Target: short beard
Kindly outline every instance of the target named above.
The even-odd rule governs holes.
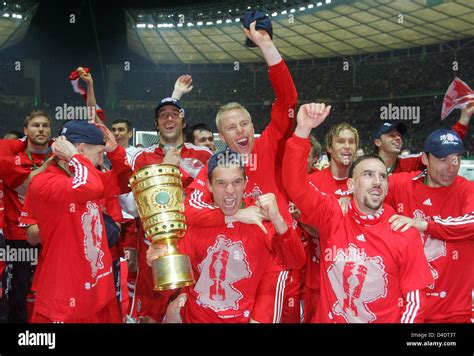
[[[373,205],[366,196],[364,199],[364,205],[369,209],[376,210],[376,211],[380,209],[383,203],[383,199],[378,205]]]

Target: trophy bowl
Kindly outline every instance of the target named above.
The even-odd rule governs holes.
[[[142,168],[136,171],[129,180],[143,228],[145,232],[145,238],[153,245],[167,245],[167,254],[155,260],[152,263],[153,282],[155,291],[171,290],[187,286],[195,283],[189,256],[179,253],[177,246],[178,240],[183,237],[187,229],[184,212],[184,192],[182,187],[181,174],[177,166],[165,164],[154,164]]]

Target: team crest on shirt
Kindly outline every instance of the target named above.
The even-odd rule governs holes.
[[[438,239],[434,238],[429,234],[422,234],[423,243],[425,256],[427,260],[432,275],[435,281],[439,278],[439,274],[437,270],[432,266],[431,262],[436,260],[447,255],[447,246],[445,241]],[[423,211],[418,209],[414,211],[413,215],[416,220],[425,221],[430,221],[431,217],[425,215]],[[428,288],[432,289],[435,287],[435,283],[428,285]]]
[[[241,241],[233,242],[222,235],[218,235],[214,246],[208,248],[207,255],[203,261],[199,264],[200,276],[193,289],[198,293],[197,302],[204,307],[207,307],[216,312],[239,309],[239,302],[243,297],[242,292],[236,289],[233,284],[252,275],[243,246]]]
[[[102,236],[104,228],[101,221],[101,213],[99,207],[93,202],[89,201],[87,204],[87,211],[82,216],[82,227],[84,234],[84,238],[83,242],[84,246],[84,252],[86,260],[90,263],[92,277],[96,278],[98,271],[104,268],[103,258],[105,253],[102,250]]]
[[[333,290],[337,299],[332,308],[332,313],[341,316],[349,323],[371,323],[378,317],[369,309],[369,304],[377,299],[386,297],[387,293],[387,276],[381,256],[369,257],[364,251],[359,249],[354,244],[350,244],[346,250],[339,249],[332,263],[328,269],[328,276]]]

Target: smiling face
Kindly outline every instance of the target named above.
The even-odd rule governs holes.
[[[219,134],[221,139],[229,148],[231,150],[238,153],[243,154],[251,153],[254,142],[254,128],[250,116],[242,110],[238,109],[233,109],[223,113],[218,126]]]
[[[400,154],[402,148],[403,142],[402,137],[400,133],[396,128],[386,134],[382,134],[379,139],[374,140],[374,144],[379,148],[379,152],[382,151],[386,153],[396,154]]]
[[[28,141],[34,144],[39,146],[43,146],[47,145],[49,140],[51,136],[51,126],[50,122],[47,117],[43,116],[36,116],[29,120],[26,127],[24,129],[24,133],[27,137]]]
[[[155,125],[159,132],[160,136],[160,142],[171,144],[174,144],[181,140],[182,140],[182,136],[183,130],[186,125],[184,121],[184,116],[182,112],[178,108],[173,105],[165,105],[160,108],[155,119]]]
[[[422,156],[422,161],[428,168],[428,186],[433,187],[443,187],[450,186],[455,180],[459,170],[461,161],[461,154],[455,153],[449,155],[445,157],[439,158],[436,157],[432,154],[427,155],[425,152]]]
[[[247,182],[242,168],[238,165],[231,165],[227,166],[218,166],[212,171],[211,182],[207,182],[209,190],[212,192],[214,199],[214,203],[220,208],[224,215],[229,216],[234,215],[241,206],[244,192]]]
[[[368,158],[358,163],[353,172],[353,177],[348,179],[348,186],[353,192],[354,199],[358,209],[363,213],[372,215],[378,212],[382,206],[384,200],[388,190],[388,176],[386,166],[379,159],[373,158]]]
[[[333,139],[330,147],[328,147],[328,151],[331,155],[331,160],[339,164],[347,166],[351,164],[354,159],[357,147],[357,140],[355,136],[354,132],[349,129],[343,129]]]
[[[125,123],[116,123],[112,125],[111,131],[118,145],[120,145],[126,149],[129,145],[129,141],[132,136],[132,132],[130,131]]]

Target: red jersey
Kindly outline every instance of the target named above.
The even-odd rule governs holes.
[[[433,322],[446,322],[451,318],[469,323],[471,318],[472,298],[471,294],[474,286],[474,275],[473,271],[474,251],[474,184],[462,177],[458,176],[452,185],[447,187],[432,188],[424,183],[426,172],[399,173],[390,177],[389,194],[386,201],[400,214],[420,220],[428,221],[428,227],[423,236],[425,254],[435,281],[429,288],[427,292],[427,301],[426,320]]]
[[[304,263],[304,250],[293,229],[289,228],[285,234],[279,236],[271,223],[264,222],[269,235],[265,235],[259,227],[236,222],[223,227],[198,228],[190,227],[185,236],[180,242],[180,251],[190,257],[192,266],[196,281],[195,285],[187,288],[188,297],[183,312],[183,321],[189,323],[242,323],[249,322],[259,282],[266,270],[271,249],[275,252],[280,259],[293,268],[301,268]]]
[[[409,172],[422,170],[426,168],[422,161],[422,152],[417,154],[410,155],[403,157],[398,157],[394,165],[388,169],[388,173],[391,174],[403,172]],[[467,133],[468,127],[458,122],[456,122],[451,128],[451,130],[455,131],[463,141]]]
[[[80,155],[75,155],[68,164],[72,177],[57,166],[52,166],[32,179],[25,204],[25,210],[31,212],[40,227],[42,245],[38,268],[35,274],[36,302],[34,311],[54,321],[64,322],[93,314],[105,307],[115,296],[111,257],[107,242],[105,227],[101,211],[100,200],[126,192],[124,188],[131,173],[123,147],[119,146],[115,151],[108,153],[109,158],[114,166],[114,170],[104,173],[97,170],[88,159]],[[24,218],[28,222],[28,213],[24,212]]]
[[[26,192],[16,190],[27,178],[31,172],[41,166],[47,160],[48,155],[44,154],[28,153],[25,149],[15,155],[13,164],[4,169],[4,205],[5,209],[4,222],[4,232],[6,239],[13,240],[26,240],[26,234],[25,230],[19,227],[19,219],[25,199]]]
[[[284,186],[292,200],[300,210],[305,219],[319,230],[322,254],[321,265],[321,295],[317,315],[318,322],[341,323],[410,323],[423,320],[424,304],[424,290],[433,280],[424,254],[420,236],[413,228],[404,233],[392,231],[388,219],[395,212],[387,205],[376,215],[366,216],[359,212],[352,199],[347,215],[343,215],[337,199],[331,195],[324,194],[309,183],[305,167],[310,148],[309,140],[293,136],[287,143],[283,166],[286,173],[283,177]],[[405,300],[404,306],[399,302]]]
[[[184,189],[185,188],[190,185],[197,175],[207,162],[212,155],[212,152],[207,147],[197,146],[188,143],[184,143],[181,149],[179,165],[180,170],[183,175],[182,180]],[[144,149],[136,153],[132,159],[131,165],[133,170],[135,171],[146,166],[154,164],[161,164],[165,155],[163,148],[159,145],[154,145]]]
[[[297,94],[291,75],[283,59],[280,63],[269,67],[269,77],[272,83],[276,98],[272,108],[271,119],[261,136],[255,139],[253,149],[246,164],[245,169],[248,180],[244,197],[256,198],[262,194],[271,193],[275,194],[281,213],[287,221],[291,221],[288,211],[288,202],[281,190],[281,160],[283,156],[285,140],[290,137],[294,126]],[[188,226],[214,226],[225,225],[225,217],[219,208],[212,206],[213,198],[206,185],[208,172],[207,164],[188,189],[185,205],[186,213],[186,219]]]
[[[308,175],[309,182],[315,186],[320,191],[324,193],[333,195],[337,198],[346,197],[352,197],[352,191],[347,186],[347,178],[339,179],[333,176],[329,166],[327,168],[313,172]],[[320,290],[320,263],[321,253],[319,237],[312,237],[308,240],[307,251],[307,258],[305,280],[306,287],[316,290]],[[304,219],[302,222],[305,223]]]

